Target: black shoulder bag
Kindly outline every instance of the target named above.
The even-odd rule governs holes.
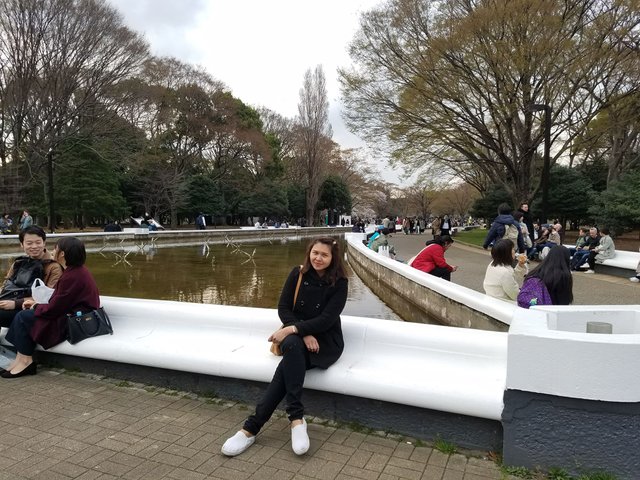
[[[109,318],[103,308],[101,307],[90,312],[81,315],[75,314],[67,314],[68,330],[68,341],[72,344],[76,344],[88,338],[104,335],[113,335],[113,329]]]

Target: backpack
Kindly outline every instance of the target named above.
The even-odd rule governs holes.
[[[511,224],[509,225],[504,225],[505,231],[502,237],[504,239],[508,239],[512,241],[517,249],[518,247],[518,236],[519,232],[516,226],[515,226]]]
[[[0,299],[17,299],[27,297],[31,295],[31,287],[36,278],[44,279],[44,263],[50,263],[51,260],[44,261],[39,259],[34,259],[27,256],[21,256],[16,259],[13,266],[13,273],[11,277],[5,280],[2,290],[2,294],[0,294]]]

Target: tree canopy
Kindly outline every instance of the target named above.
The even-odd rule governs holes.
[[[637,65],[637,33],[640,22],[640,0],[514,0],[509,2],[488,0],[391,0],[362,15],[360,28],[350,47],[353,66],[339,70],[349,127],[372,141],[385,137],[396,160],[415,170],[437,163],[472,184],[474,179],[485,177],[492,184],[502,185],[514,202],[532,197],[539,188],[542,164],[538,150],[544,139],[544,124],[533,106],[546,105],[552,109],[552,162],[572,153],[577,138],[585,139],[586,130],[599,115],[616,116],[609,124],[618,128],[638,119],[628,106],[630,98],[638,92],[640,77]],[[610,128],[588,135],[590,143],[608,143],[624,157],[633,143],[617,139]],[[609,164],[610,178],[618,178],[622,164],[612,160]]]

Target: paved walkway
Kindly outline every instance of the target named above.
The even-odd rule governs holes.
[[[173,479],[180,480],[203,479],[286,479],[465,480],[508,479],[493,462],[482,458],[457,454],[447,455],[414,440],[365,434],[314,419],[309,425],[311,450],[300,458],[291,452],[287,420],[281,416],[272,420],[247,452],[233,459],[220,455],[220,447],[226,438],[236,432],[248,412],[248,406],[209,398],[199,398],[194,395],[97,377],[44,369],[35,376],[12,380],[0,379],[0,422],[4,431],[0,438],[0,480],[40,479],[46,480],[69,479]]]
[[[630,282],[627,278],[598,274],[592,275],[576,272],[574,276],[574,305],[619,305],[640,303],[640,284]],[[458,271],[452,274],[452,282],[475,290],[484,293],[482,285],[486,269],[491,260],[490,252],[483,249],[454,242],[453,246],[446,253],[447,260],[450,264],[459,266]],[[424,247],[425,241],[432,238],[430,233],[418,235],[406,235],[402,233],[397,233],[392,235],[390,242],[394,245],[399,257],[406,260],[412,257]],[[529,268],[534,268],[538,263],[533,261]],[[634,272],[630,272],[629,277]]]

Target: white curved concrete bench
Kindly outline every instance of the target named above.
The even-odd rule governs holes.
[[[597,265],[601,265],[625,270],[631,270],[630,274],[634,273],[640,261],[640,252],[627,251],[623,250],[616,250],[615,255],[613,258],[600,261],[596,261]],[[587,261],[588,257],[585,257],[585,262],[580,266],[584,267],[588,266]]]
[[[640,261],[640,252],[627,251],[621,250],[616,250],[616,253],[614,257],[603,261],[598,263],[603,265],[625,269],[633,270],[635,272],[637,266]]]
[[[341,359],[328,370],[310,370],[305,383],[308,388],[495,420],[500,420],[506,379],[507,333],[462,329],[348,316],[342,316],[342,322],[346,347]],[[102,297],[103,304],[113,323],[114,335],[90,339],[76,345],[65,343],[48,350],[55,353],[218,376],[266,382],[270,381],[278,360],[269,351],[268,337],[280,324],[276,310],[109,297]]]
[[[366,247],[362,242],[363,234],[348,233],[344,235],[350,248],[354,248],[374,261],[396,272],[413,281],[449,298],[496,319],[508,325],[519,307],[514,304],[497,299],[468,288],[433,276],[412,267],[406,264],[381,255]]]

